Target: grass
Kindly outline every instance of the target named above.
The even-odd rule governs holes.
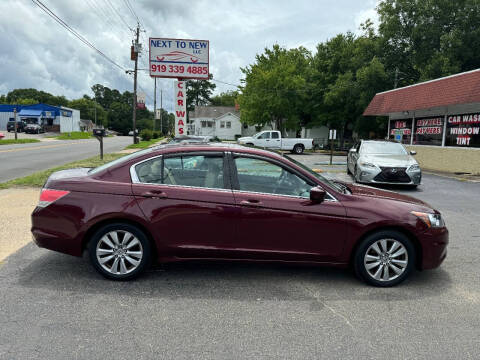
[[[18,140],[12,139],[6,139],[4,140],[0,140],[0,145],[20,144],[28,143],[32,143],[41,142],[37,139],[16,139]]]
[[[155,144],[163,139],[164,138],[159,138],[157,139],[152,139],[148,141],[141,141],[137,144],[132,144],[126,147],[126,149],[142,149],[147,148]]]
[[[69,163],[61,166],[42,171],[20,178],[15,179],[4,183],[0,183],[0,189],[5,189],[14,186],[37,187],[42,187],[47,179],[52,173],[56,171],[74,168],[85,167],[96,167],[111,161],[120,158],[126,154],[114,153],[112,154],[104,154],[104,158],[102,161],[99,156],[93,157],[86,159]]]
[[[64,133],[60,135],[55,137],[56,139],[61,140],[71,140],[86,139],[90,139],[93,135],[87,132],[71,132],[69,133]]]

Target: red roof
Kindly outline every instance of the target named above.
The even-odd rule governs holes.
[[[362,115],[369,116],[376,116],[387,115],[391,113],[434,108],[451,105],[462,104],[476,103],[480,102],[480,69],[462,73],[405,87],[376,94]]]

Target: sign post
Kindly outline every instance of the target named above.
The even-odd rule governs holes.
[[[14,108],[14,122],[15,136],[15,140],[17,140],[17,123],[16,108]]]
[[[330,165],[332,165],[333,155],[333,145],[334,141],[336,138],[336,129],[331,129],[329,130],[330,148]]]

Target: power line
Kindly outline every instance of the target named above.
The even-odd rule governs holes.
[[[141,24],[140,23],[140,21],[133,8],[129,1],[130,0],[124,0],[124,2],[126,6],[130,11],[134,18],[136,19],[137,23]]]
[[[39,0],[33,0],[31,1],[47,14],[78,39],[93,50],[95,51],[105,59],[120,69],[125,71],[125,68],[117,63],[97,48],[84,37],[71,27],[51,10]]]
[[[112,4],[110,0],[105,0],[111,8],[112,8],[119,18],[125,25],[130,31],[134,31],[132,27],[130,27],[116,7]]]

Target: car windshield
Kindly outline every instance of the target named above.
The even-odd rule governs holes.
[[[388,142],[364,142],[362,145],[361,151],[366,154],[377,154],[400,155],[407,155],[407,151],[405,149],[402,145],[398,143]]]
[[[100,166],[92,169],[87,172],[90,174],[94,174],[102,171],[118,164],[128,161],[132,159],[143,155],[152,151],[154,149],[152,148],[147,148],[122,157],[107,163]]]
[[[287,155],[283,156],[292,162],[296,165],[313,175],[323,183],[325,183],[332,188],[342,193],[344,189],[343,188],[343,187],[328,179],[301,163]]]

